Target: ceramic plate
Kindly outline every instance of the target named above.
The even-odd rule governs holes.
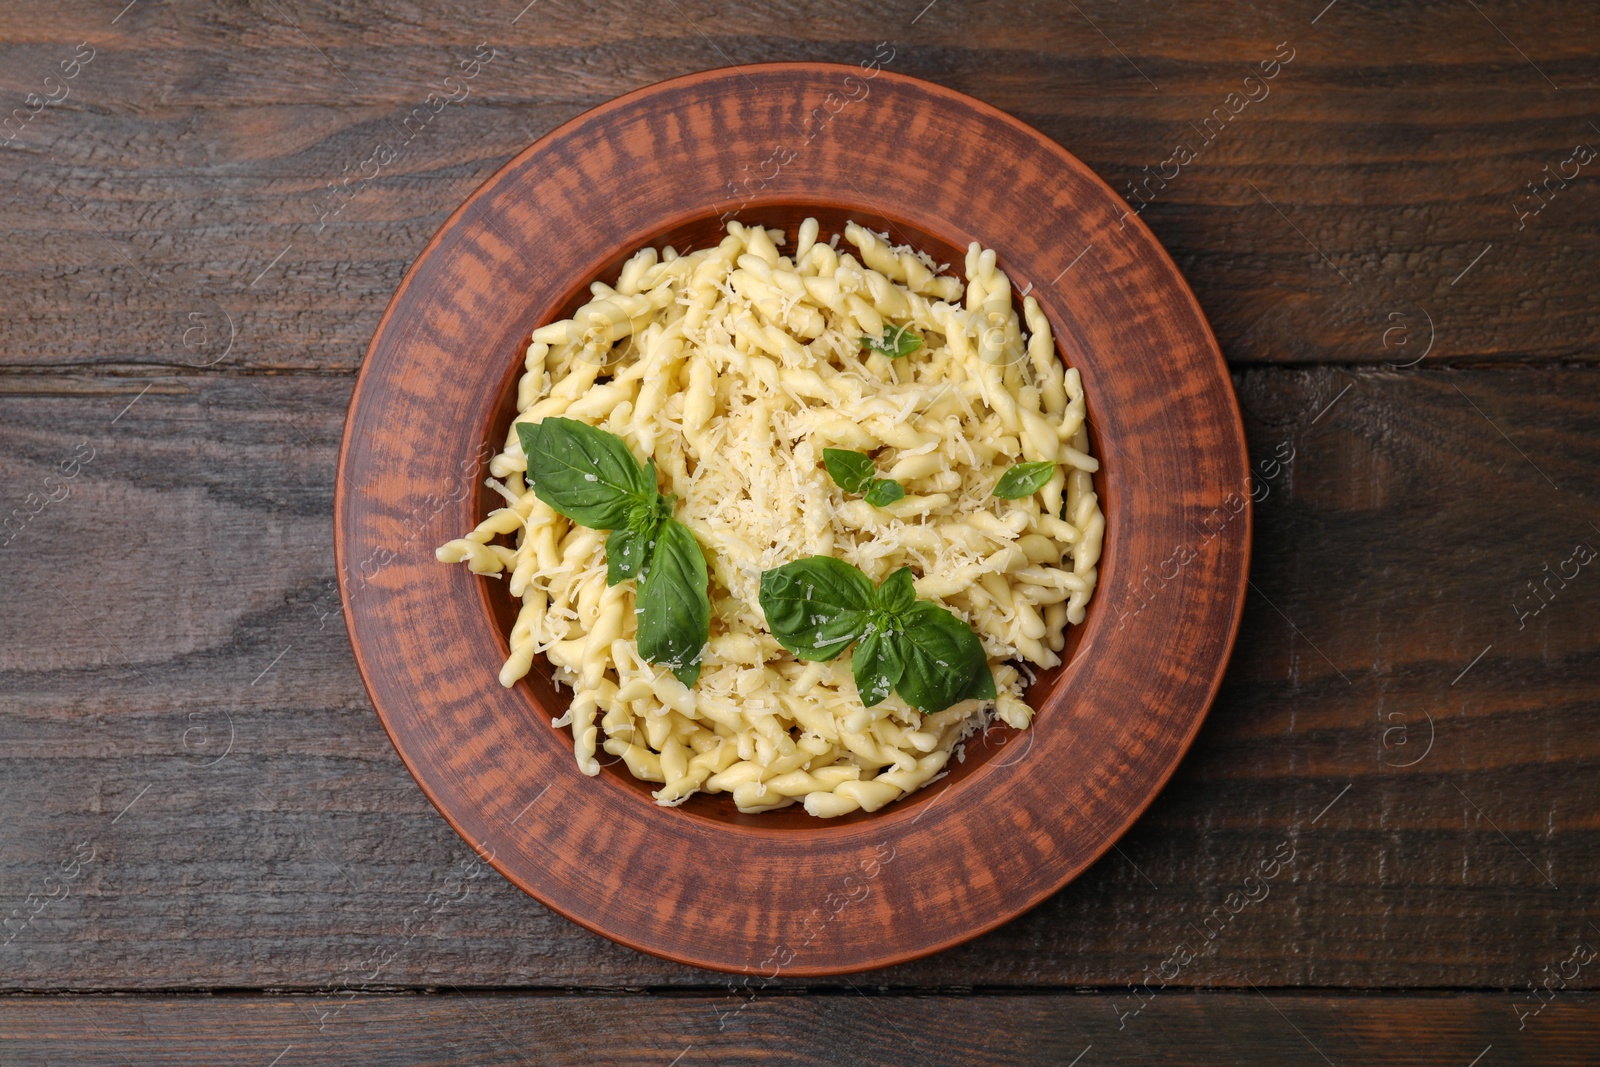
[[[1158,793],[1193,738],[1216,691],[1238,626],[1247,579],[1251,518],[1244,437],[1228,373],[1202,312],[1168,256],[1118,196],[1067,151],[1023,123],[960,93],[869,65],[781,64],[697,73],[636,91],[574,118],[511,160],[453,214],[412,266],[380,323],[351,399],[336,493],[336,541],[349,636],[375,707],[408,769],[451,825],[513,883],[566,917],[631,948],[699,966],[763,976],[833,974],[897,964],[953,945],[1000,925],[1057,891],[1105,852]],[[798,808],[741,816],[726,796],[698,796],[679,808],[657,807],[617,760],[592,779],[576,770],[568,731],[550,725],[566,706],[543,665],[509,691],[496,682],[514,609],[503,583],[435,562],[434,547],[470,528],[497,501],[480,482],[513,417],[514,386],[530,331],[574,310],[595,278],[613,281],[624,258],[643,245],[698,247],[717,240],[727,216],[788,231],[812,214],[829,234],[851,218],[960,268],[968,241],[994,248],[1015,286],[1040,300],[1066,361],[1082,373],[1106,529],[1098,588],[1083,625],[1071,629],[1063,667],[1043,673],[1027,694],[1038,713],[1031,730],[992,729],[940,782],[876,813],[816,821]]]

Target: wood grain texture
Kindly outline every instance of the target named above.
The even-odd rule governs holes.
[[[7,239],[4,361],[13,366],[289,368],[354,371],[390,294],[429,235],[478,183],[527,144],[585,108],[657,80],[712,67],[789,59],[860,62],[883,40],[896,50],[890,68],[966,91],[1031,123],[1081,157],[1122,194],[1154,172],[1281,42],[1294,52],[1263,100],[1246,105],[1165,188],[1153,182],[1143,216],[1186,273],[1235,363],[1409,361],[1428,316],[1438,337],[1430,359],[1591,359],[1600,301],[1588,283],[1600,262],[1600,207],[1586,169],[1527,220],[1514,207],[1581,143],[1600,146],[1592,122],[1600,14],[1563,3],[1381,6],[1345,1],[1317,19],[1318,3],[1273,10],[1217,1],[1144,5],[937,4],[913,20],[922,4],[820,0],[775,9],[690,0],[664,12],[611,0],[543,4],[513,24],[523,5],[272,4],[135,6],[120,16],[84,2],[14,5],[0,52],[0,88],[15,107],[86,40],[97,56],[0,154],[0,227]],[[460,99],[420,127],[404,120],[482,41],[498,52]],[[362,166],[384,144],[398,153],[387,167]],[[1394,313],[1414,329],[1407,348],[1391,333]],[[913,158],[937,159],[940,147],[915,145]]]
[[[856,980],[859,985],[1123,987],[1153,978],[1181,944],[1199,950],[1172,987],[1304,986],[1497,988],[1521,992],[1568,956],[1596,916],[1596,715],[1600,693],[1592,567],[1519,628],[1512,602],[1600,524],[1594,495],[1596,370],[1527,367],[1489,371],[1248,370],[1236,378],[1257,473],[1272,490],[1257,508],[1260,536],[1241,640],[1215,711],[1168,788],[1113,853],[1040,907],[968,946]],[[697,985],[707,974],[639,955],[571,925],[482,868],[412,783],[373,715],[351,660],[337,605],[331,547],[331,482],[347,383],[303,377],[232,378],[193,374],[119,383],[63,376],[0,400],[0,469],[17,505],[87,438],[100,448],[64,500],[48,505],[0,555],[8,605],[0,622],[0,920],[53,888],[43,882],[86,840],[98,856],[0,952],[6,989],[136,989]],[[1260,904],[1205,922],[1285,840],[1297,851]],[[92,570],[94,583],[72,582],[90,545],[115,546]],[[1593,966],[1571,984],[1593,988]]]
[[[1150,802],[1187,748],[1220,682],[1242,610],[1250,546],[1250,496],[1243,430],[1226,367],[1193,297],[1147,229],[1119,219],[1121,202],[1080,163],[1035,131],[964,95],[881,69],[881,56],[858,65],[776,64],[688,76],[632,93],[563,126],[511,162],[462,205],[414,264],[383,317],[352,396],[335,493],[335,546],[342,570],[380,559],[419,511],[432,510],[423,545],[394,557],[379,575],[341,584],[353,650],[379,716],[425,794],[490,865],[556,911],[623,944],[671,959],[740,974],[840,974],[903,963],[975,937],[1042,901],[1100,856]],[[968,246],[1005,247],[1011,284],[1035,291],[1064,361],[1081,375],[1106,527],[1095,595],[1055,669],[1040,673],[1026,695],[1039,714],[1025,738],[988,734],[943,781],[879,812],[823,821],[788,813],[749,818],[722,795],[658,806],[617,760],[590,778],[576,768],[570,733],[550,726],[570,705],[543,664],[510,690],[496,682],[515,614],[495,583],[438,562],[427,548],[473,526],[489,505],[488,491],[459,493],[435,508],[420,487],[454,478],[472,486],[505,438],[529,334],[574,308],[591,280],[607,280],[641,246],[704,247],[728,216],[793,232],[809,213],[833,236],[853,217],[952,264]],[[922,141],[951,144],[936,174],[914,165],[852,173],[855,144]],[[1204,532],[1155,600],[1136,600],[1130,576],[1158,566],[1171,543]],[[1070,293],[1050,285],[1071,270],[1070,249],[1102,248],[1099,270],[1075,274]],[[754,185],[723,178],[763,152],[773,171]],[[803,138],[791,152],[768,148],[782,138]],[[1038,221],[1025,233],[1014,230],[1018,212]]]
[[[207,1064],[216,1067],[345,1063],[374,1067],[468,1064],[485,1067],[597,1062],[628,1067],[690,1067],[731,1062],[765,1067],[907,1063],[934,1065],[1138,1065],[1177,1062],[1194,1067],[1306,1064],[1436,1067],[1440,1064],[1557,1067],[1588,1067],[1600,1032],[1600,998],[1588,993],[1558,996],[1520,1032],[1513,1004],[1505,994],[1438,996],[1331,996],[1277,991],[1157,997],[1138,1018],[1121,1018],[1116,998],[1104,995],[886,996],[848,988],[821,994],[494,996],[460,992],[434,996],[0,998],[0,1058],[19,1067],[58,1063],[68,1049],[75,1067]]]
[[[701,1034],[714,1062],[944,1062],[1077,1062],[1324,1063],[1287,1020],[1337,1063],[1585,1063],[1596,1043],[1593,997],[1566,989],[1517,1031],[1598,917],[1594,716],[1600,705],[1593,570],[1543,587],[1597,514],[1595,337],[1600,209],[1588,166],[1529,218],[1530,191],[1595,131],[1600,11],[1565,3],[1082,3],[803,0],[779,7],[685,0],[660,8],[614,0],[461,4],[22,2],[8,6],[0,52],[0,113],[21,106],[83,41],[98,55],[0,154],[0,519],[67,487],[0,554],[0,963],[0,990],[322,990],[308,997],[3,998],[0,1061],[36,1064],[274,1062],[414,1063],[669,1062]],[[859,62],[882,40],[897,50],[890,68],[963,90],[1041,129],[1121,191],[1147,177],[1282,41],[1296,57],[1142,213],[1192,284],[1234,368],[1264,499],[1241,644],[1213,716],[1168,788],[1114,852],[1032,912],[965,947],[855,980],[863,992],[945,990],[849,1007],[859,995],[784,976],[761,1000],[581,931],[481,868],[408,777],[366,701],[341,624],[331,552],[331,482],[344,402],[385,303],[430,235],[480,182],[539,135],[622,92],[697,69],[789,59]],[[481,41],[498,52],[465,97],[412,136],[403,121]],[[1266,898],[1222,923],[1215,911],[1286,840],[1297,852]],[[378,988],[535,987],[537,996],[370,998]],[[1469,997],[1290,993],[1278,987],[1493,990]],[[985,988],[1100,987],[1097,996],[973,996]],[[685,1037],[676,1050],[641,1046],[639,1018]],[[886,152],[938,162],[924,145],[859,146],[863,168]],[[1221,926],[1163,991],[1160,965]],[[69,484],[59,477],[84,439],[108,442]],[[386,143],[399,157],[367,181],[361,165]],[[684,990],[662,998],[599,993],[625,986]],[[49,900],[19,931],[14,911]],[[1591,963],[1569,985],[1594,988]]]

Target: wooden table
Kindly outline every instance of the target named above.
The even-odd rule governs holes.
[[[121,1064],[964,1063],[1561,1064],[1600,1063],[1600,562],[1600,366],[1600,195],[1594,189],[1600,11],[1560,3],[1286,4],[816,0],[781,11],[700,1],[443,4],[64,2],[11,4],[0,59],[6,106],[0,451],[8,517],[0,576],[0,1064]],[[967,946],[891,970],[837,979],[748,982],[636,955],[556,917],[482,866],[429,805],[388,744],[356,675],[338,607],[330,506],[342,414],[368,338],[410,260],[475,185],[553,125],[625,90],[698,68],[790,58],[857,61],[892,49],[888,67],[964,90],[1038,126],[1129,196],[1192,283],[1230,359],[1262,483],[1249,607],[1228,678],[1196,745],[1158,801],[1106,859],[1039,909]],[[862,145],[861,160],[909,152],[938,167],[938,145]],[[1243,882],[1272,856],[1285,861],[1264,895]],[[494,53],[473,78],[445,83],[482,44]],[[461,99],[401,127],[433,90]],[[1245,81],[1266,60],[1281,64],[1270,83]]]

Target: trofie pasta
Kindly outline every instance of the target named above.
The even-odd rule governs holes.
[[[522,603],[499,682],[514,686],[542,653],[574,695],[558,726],[571,726],[579,768],[596,775],[600,751],[621,759],[663,805],[679,804],[697,792],[729,792],[741,811],[760,812],[800,802],[815,817],[876,810],[938,777],[963,740],[995,718],[1021,729],[1030,724],[1022,671],[1057,665],[1067,625],[1080,623],[1094,590],[1105,523],[1096,498],[1080,377],[1059,360],[1048,322],[1031,296],[1016,313],[1012,288],[991,250],[970,246],[964,286],[923,254],[852,223],[826,243],[808,218],[785,256],[783,232],[731,222],[720,245],[688,253],[646,247],[626,262],[614,287],[598,282],[574,317],[535,330],[517,393],[518,424],[560,416],[618,435],[639,461],[652,460],[662,493],[676,494],[672,512],[700,545],[709,573],[710,635],[693,688],[638,653],[633,579],[607,586],[606,532],[575,524],[542,501],[526,480],[528,462],[515,427],[490,466],[491,484],[507,501],[464,537],[439,547],[437,557],[484,575],[509,575],[509,592]],[[759,599],[763,573],[809,556],[835,557],[878,583],[909,566],[916,596],[949,609],[977,633],[993,673],[996,696],[922,713],[895,694],[866,707],[857,691],[849,656],[809,663],[784,650],[768,627]],[[845,491],[824,466],[828,448],[865,453],[861,482],[865,492]]]

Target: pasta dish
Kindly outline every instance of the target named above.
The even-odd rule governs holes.
[[[437,548],[438,559],[506,580],[520,607],[499,681],[512,687],[542,654],[574,696],[555,726],[570,727],[579,769],[594,776],[602,754],[621,760],[664,806],[699,793],[728,793],[744,813],[801,804],[816,817],[877,810],[938,778],[966,738],[995,720],[1026,729],[1034,713],[1022,696],[1032,670],[1058,665],[1067,627],[1081,622],[1094,590],[1105,524],[1095,490],[1081,379],[1059,358],[1048,321],[1032,295],[1017,299],[992,250],[968,248],[964,283],[926,255],[853,223],[827,241],[809,218],[788,245],[784,232],[730,222],[720,244],[696,251],[642,248],[571,317],[533,332],[506,447],[490,461],[491,486],[505,501],[470,532]]]

